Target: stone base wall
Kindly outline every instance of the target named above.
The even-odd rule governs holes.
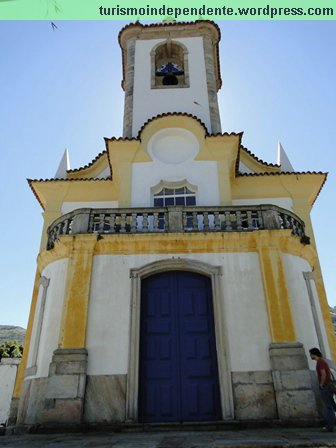
[[[126,419],[126,403],[127,375],[86,375],[87,353],[85,349],[57,349],[54,354],[49,371],[49,376],[45,378],[26,378],[19,406],[17,425],[32,425],[41,424],[54,425],[103,424],[123,424]],[[313,420],[318,418],[318,408],[315,391],[318,394],[315,372],[309,370],[306,356],[302,344],[298,343],[270,344],[271,371],[232,372],[232,382],[234,415],[236,420],[271,420],[278,419],[283,421],[308,419]]]
[[[84,407],[84,414],[83,421],[89,423],[106,423],[125,422],[126,396],[126,375],[96,375],[94,376],[87,376],[87,382]]]
[[[55,350],[49,370],[48,384],[45,397],[43,416],[43,423],[49,422],[78,424],[82,422],[83,411],[86,382],[87,356],[87,349],[59,349]]]
[[[30,425],[38,423],[41,423],[43,417],[44,403],[48,382],[48,378],[38,378],[34,379],[27,379],[24,381],[23,388],[20,399],[17,417],[17,425]]]
[[[57,349],[54,353],[49,369],[49,376],[44,378],[34,378],[25,380],[19,406],[17,424],[24,425],[47,423],[64,424],[78,424],[82,422],[86,383],[87,349]]]
[[[235,418],[241,420],[273,419],[277,418],[277,413],[275,396],[273,384],[272,375],[270,371],[259,371],[255,372],[232,372],[232,378],[233,394],[234,400]]]
[[[317,406],[313,389],[312,378],[303,346],[301,343],[273,343],[269,347],[273,379],[279,419],[290,419],[317,418]]]

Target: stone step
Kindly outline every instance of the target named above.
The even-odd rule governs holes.
[[[274,419],[272,420],[232,420],[204,422],[162,423],[126,423],[104,424],[93,424],[85,423],[73,425],[58,424],[40,425],[29,425],[11,426],[6,428],[6,434],[17,434],[15,435],[31,433],[50,434],[61,432],[66,433],[70,433],[119,432],[131,433],[152,432],[192,432],[203,431],[205,432],[245,430],[261,428],[309,428],[322,426],[322,419],[302,419],[282,420]]]

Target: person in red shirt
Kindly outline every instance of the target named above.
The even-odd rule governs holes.
[[[334,432],[335,418],[335,403],[333,397],[333,393],[328,386],[331,382],[331,372],[327,361],[323,358],[322,354],[318,348],[311,348],[309,351],[311,359],[316,361],[316,370],[320,389],[320,393],[324,406],[326,426],[326,430],[330,432]]]

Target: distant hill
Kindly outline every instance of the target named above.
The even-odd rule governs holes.
[[[14,340],[18,341],[19,344],[23,344],[26,332],[27,331],[23,328],[17,326],[1,325],[0,326],[0,345],[5,342],[10,340]]]

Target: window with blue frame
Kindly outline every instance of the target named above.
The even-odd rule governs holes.
[[[191,190],[187,186],[174,188],[168,187],[161,188],[163,189],[157,193],[153,194],[154,203],[154,207],[159,207],[182,206],[196,206],[196,192]],[[163,230],[164,228],[164,214],[159,215],[159,228]],[[192,227],[192,216],[188,214],[187,219],[187,228]]]
[[[180,206],[196,206],[196,193],[192,191],[187,187],[169,188],[165,187],[159,192],[154,195],[154,206],[157,207]]]

